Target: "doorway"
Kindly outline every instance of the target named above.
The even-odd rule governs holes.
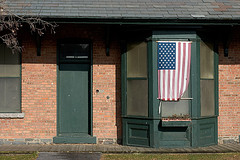
[[[54,143],[96,143],[96,138],[92,137],[92,117],[91,94],[91,76],[91,43],[86,41],[63,41],[58,44],[58,97],[57,95],[58,101],[57,136],[58,137],[54,137]]]

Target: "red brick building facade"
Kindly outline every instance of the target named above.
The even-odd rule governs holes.
[[[111,41],[110,56],[106,56],[104,37],[105,32],[103,26],[99,25],[92,25],[88,26],[84,25],[62,25],[57,29],[58,35],[53,35],[49,34],[42,38],[42,43],[41,56],[37,56],[35,42],[30,34],[26,32],[27,36],[23,39],[24,50],[22,54],[22,112],[25,114],[23,118],[5,118],[1,119],[1,139],[5,139],[9,141],[16,141],[13,139],[19,139],[20,141],[33,142],[41,142],[41,140],[50,139],[50,140],[46,142],[50,142],[57,132],[57,79],[57,43],[56,39],[69,37],[83,39],[93,39],[93,135],[98,137],[99,143],[103,143],[106,141],[109,143],[117,143],[117,139],[121,139],[121,122],[120,83],[120,48],[117,38],[113,36],[114,39]],[[96,90],[102,90],[98,94]],[[68,26],[73,29],[68,30]],[[61,32],[67,30],[69,32]],[[110,99],[106,99],[108,95]]]
[[[84,39],[89,38],[93,39],[93,117],[93,135],[97,137],[100,144],[106,142],[115,143],[122,139],[122,135],[120,91],[121,82],[120,71],[120,58],[121,54],[119,42],[116,35],[112,36],[110,51],[110,56],[106,56],[104,37],[105,31],[101,25],[92,25],[88,26],[76,25],[71,26],[72,29],[67,32],[62,33],[61,30],[67,30],[68,25],[61,25],[57,31],[58,35],[53,35],[49,34],[43,37],[42,43],[41,56],[37,56],[36,51],[36,47],[31,35],[27,35],[23,40],[24,50],[22,54],[22,100],[22,112],[25,114],[23,118],[1,118],[0,122],[2,127],[0,133],[2,140],[12,142],[16,141],[15,139],[29,143],[40,142],[46,142],[50,143],[53,137],[56,136],[57,114],[57,67],[56,38],[71,37]],[[218,134],[220,143],[230,140],[239,141],[240,119],[239,121],[240,105],[239,101],[240,79],[238,73],[240,69],[238,54],[240,50],[240,46],[239,27],[235,27],[232,33],[233,37],[230,44],[228,57],[224,57],[221,45],[219,48],[219,111]],[[97,93],[96,90],[103,91]]]
[[[240,33],[239,20],[233,18],[235,14],[231,14],[231,19],[224,19],[216,9],[216,5],[223,9],[223,15],[229,16],[233,7],[226,7],[225,3],[218,4],[201,2],[198,7],[205,7],[206,11],[190,10],[186,13],[184,6],[195,6],[192,4],[180,4],[172,2],[175,6],[173,14],[160,9],[166,17],[159,17],[154,9],[161,8],[160,4],[144,3],[143,8],[130,5],[126,3],[127,10],[116,12],[111,6],[109,12],[100,10],[106,5],[98,7],[87,7],[83,14],[79,9],[65,9],[63,13],[62,5],[56,1],[50,8],[55,9],[57,15],[51,16],[41,15],[50,21],[55,20],[59,23],[55,35],[47,33],[41,38],[40,55],[37,54],[36,36],[24,29],[20,30],[19,38],[25,48],[21,54],[20,72],[21,86],[20,102],[21,112],[17,113],[2,112],[0,107],[0,144],[63,143],[75,143],[76,138],[68,142],[54,138],[62,136],[59,118],[59,77],[60,60],[59,41],[68,39],[75,40],[86,40],[91,42],[91,57],[89,82],[91,86],[89,102],[88,132],[93,143],[106,144],[117,144],[157,147],[161,147],[163,141],[168,146],[201,146],[219,143],[239,142],[240,130],[240,103],[239,99],[240,87]],[[156,86],[157,81],[155,61],[156,43],[159,39],[192,41],[193,66],[191,76],[192,83],[198,82],[197,92],[191,85],[189,94],[198,95],[194,97],[189,96],[188,112],[187,123],[185,118],[181,123],[177,121],[164,124],[160,112],[159,102],[155,96],[158,90],[150,87]],[[213,94],[218,95],[213,115],[201,116],[201,98],[200,78],[200,65],[198,60],[201,46],[199,41],[205,41],[217,42],[218,51],[212,51],[217,54],[217,63],[218,67],[214,73],[218,78],[217,91]],[[127,106],[129,105],[126,99],[128,92],[126,92],[128,80],[147,80],[147,116],[128,114]],[[143,49],[146,54],[147,77],[127,77],[125,72],[128,64],[128,50],[129,44],[134,44],[141,41],[145,47],[138,49],[139,56]],[[211,134],[211,143],[200,143],[201,139]],[[47,15],[49,10],[48,5],[44,3],[43,12]],[[94,8],[94,15],[84,15],[89,9]],[[225,31],[228,39],[222,38],[221,31]],[[179,5],[183,7],[179,12],[175,10]],[[15,6],[16,2],[12,1],[13,11]],[[239,3],[231,6],[239,7]],[[149,10],[145,14],[144,9]],[[67,15],[72,13],[77,15]]]

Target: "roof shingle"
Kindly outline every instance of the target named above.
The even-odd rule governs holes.
[[[10,10],[15,13],[30,16],[36,16],[52,18],[60,18],[58,17],[67,18],[84,18],[125,19],[174,19],[172,18],[181,19],[197,19],[202,18],[210,20],[220,20],[225,19],[232,20],[236,19],[240,20],[240,0],[50,0],[46,1],[32,0],[6,0],[7,5]]]

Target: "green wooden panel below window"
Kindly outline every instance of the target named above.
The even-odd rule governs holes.
[[[126,133],[124,141],[124,144],[135,146],[139,146],[148,147],[150,146],[150,125],[147,121],[143,120],[129,119],[124,119],[124,129]]]
[[[209,118],[194,120],[192,120],[192,128],[193,126],[192,135],[193,139],[192,144],[193,147],[202,146],[206,146],[218,144],[217,143],[218,136],[217,131],[217,118],[215,117],[210,118],[209,116]]]
[[[163,119],[162,123],[162,127],[183,127],[190,126],[191,125],[191,121],[179,121],[181,120],[177,121],[178,120],[174,121],[175,120],[169,121],[164,121]]]
[[[172,141],[176,140],[178,141],[183,140],[181,141],[190,140],[190,135],[189,137],[188,127],[163,127],[159,130],[161,131],[160,135],[160,139],[164,141]]]

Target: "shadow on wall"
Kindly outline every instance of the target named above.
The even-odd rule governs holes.
[[[240,55],[239,57],[240,51],[240,27],[231,27],[223,34],[226,34],[226,36],[223,36],[221,41],[220,42],[218,50],[219,50],[219,65],[230,65],[239,64],[240,62]],[[226,53],[224,53],[224,48],[228,49]]]
[[[223,43],[220,44],[219,49],[219,111],[218,124],[219,143],[223,143],[229,141],[234,141],[239,138],[239,134],[240,126],[239,127],[240,120],[239,116],[240,108],[239,98],[240,98],[240,45],[240,27],[232,27],[229,32],[228,51],[228,55],[226,58],[224,55]]]

